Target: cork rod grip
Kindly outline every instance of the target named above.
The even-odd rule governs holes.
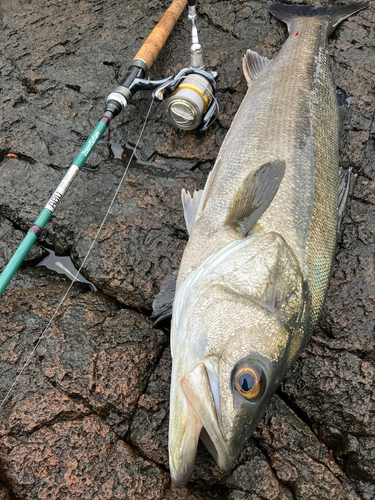
[[[150,69],[171,32],[176,24],[179,17],[187,4],[187,0],[173,0],[172,4],[168,8],[159,22],[148,37],[136,55],[134,59],[141,59],[146,62],[148,69]]]

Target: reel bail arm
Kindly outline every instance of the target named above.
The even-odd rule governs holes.
[[[147,71],[152,65],[174,27],[180,15],[187,4],[187,0],[173,0],[171,4],[157,25],[151,33],[135,57],[124,79],[118,87],[109,95],[104,113],[60,183],[26,235],[0,276],[0,297],[4,291],[33,245],[41,235],[46,225],[78,173],[82,168],[88,157],[114,117],[118,115],[127,105],[127,100],[136,86],[136,81],[145,77]]]
[[[187,4],[187,0],[173,0],[173,2],[164,14],[162,18],[146,40],[136,55],[125,77],[118,87],[108,96],[106,109],[104,113],[110,120],[119,114],[127,105],[131,101],[134,94],[137,90],[151,90],[165,81],[156,82],[154,87],[147,85],[145,78],[148,71],[152,66],[160,51],[177,22],[179,17]]]
[[[204,69],[203,57],[202,48],[199,42],[198,33],[196,22],[197,13],[196,12],[196,0],[188,0],[188,17],[192,24],[192,43],[190,51],[190,67],[198,69]]]
[[[192,44],[190,50],[190,67],[181,71],[174,77],[170,77],[163,80],[153,81],[145,79],[148,67],[145,61],[137,56],[141,55],[147,58],[148,52],[142,48],[134,60],[122,82],[107,98],[107,106],[104,116],[110,120],[121,112],[131,101],[135,93],[140,90],[153,90],[153,97],[160,101],[164,100],[164,92],[169,91],[173,94],[165,100],[165,110],[168,121],[174,126],[183,130],[193,130],[198,128],[198,132],[205,132],[215,119],[215,112],[218,108],[217,101],[217,88],[215,80],[216,72],[205,69],[203,61],[202,48],[199,42],[196,20],[197,16],[196,7],[196,0],[188,0],[188,17],[192,24]],[[147,39],[143,47],[150,47]]]
[[[217,106],[217,98],[218,94],[215,78],[217,73],[212,70],[202,70],[191,68],[185,68],[178,73],[171,81],[169,79],[154,90],[153,97],[160,102],[164,99],[164,94],[167,90],[173,93],[166,101],[165,105],[167,118],[172,125],[183,130],[192,130],[198,128],[198,132],[204,133],[216,118],[215,113]]]

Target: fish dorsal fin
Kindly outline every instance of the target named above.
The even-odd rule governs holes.
[[[182,189],[181,195],[184,211],[184,215],[188,233],[190,235],[195,221],[202,213],[206,206],[211,190],[215,176],[222,161],[220,157],[216,162],[214,168],[209,172],[204,189],[194,192],[192,197],[189,192]]]
[[[263,69],[267,67],[271,60],[258,54],[258,53],[253,51],[249,49],[243,58],[243,71],[248,84],[248,85],[261,73]]]
[[[236,226],[243,236],[245,236],[270,204],[277,192],[285,172],[286,166],[285,161],[278,159],[265,164],[255,171],[250,173],[245,179],[232,200],[224,225]]]

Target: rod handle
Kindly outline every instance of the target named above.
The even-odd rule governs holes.
[[[159,22],[148,37],[134,58],[143,60],[147,65],[148,69],[150,69],[157,57],[171,32],[176,24],[179,17],[187,4],[187,0],[173,0],[172,4],[168,8]]]

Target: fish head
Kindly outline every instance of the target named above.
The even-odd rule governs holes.
[[[223,470],[230,470],[265,411],[273,394],[289,368],[290,354],[294,331],[303,311],[303,280],[298,264],[281,237],[267,235],[232,253],[216,265],[209,266],[199,277],[176,296],[177,301],[182,300],[183,306],[179,307],[178,302],[174,308],[177,318],[173,322],[173,355],[169,439],[169,451],[172,480],[179,486],[186,484],[192,473],[199,436]],[[280,283],[280,265],[288,275]]]

